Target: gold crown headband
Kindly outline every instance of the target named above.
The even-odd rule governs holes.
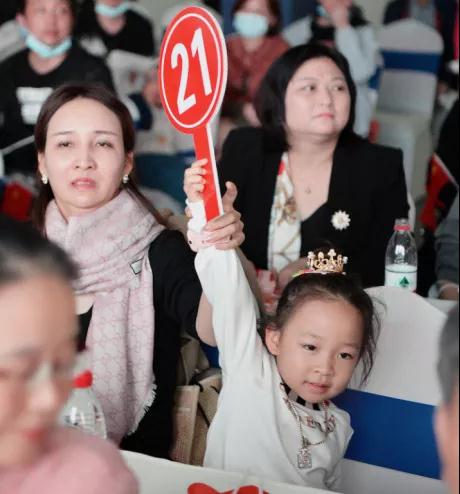
[[[346,274],[344,271],[344,267],[348,262],[348,258],[337,254],[334,249],[331,249],[326,256],[323,252],[316,254],[312,252],[309,252],[306,263],[306,268],[293,275],[293,278],[306,274],[321,274],[325,275],[330,274]]]

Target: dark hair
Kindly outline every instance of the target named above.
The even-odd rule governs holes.
[[[17,11],[22,14],[26,11],[25,10],[28,0],[17,0]],[[66,0],[69,5],[70,8],[74,17],[76,16],[77,12],[77,4],[76,0]]]
[[[47,275],[56,276],[69,283],[77,278],[77,269],[63,250],[40,235],[38,231],[29,226],[6,219],[0,219],[0,286],[10,283],[30,278],[39,275]]]
[[[303,64],[310,60],[321,58],[328,58],[336,65],[343,74],[350,94],[351,103],[349,119],[341,135],[341,139],[346,139],[354,136],[353,129],[355,117],[355,107],[357,94],[355,84],[352,78],[348,61],[341,53],[334,49],[318,43],[310,43],[292,48],[285,53],[270,67],[261,84],[255,98],[255,105],[257,114],[263,128],[268,137],[267,141],[271,143],[274,149],[285,151],[289,149],[289,145],[286,126],[286,116],[285,99],[288,86],[292,78]]]
[[[451,311],[441,336],[439,350],[438,373],[442,391],[443,403],[447,404],[451,403],[459,383],[459,310],[458,305]]]
[[[336,300],[343,300],[355,308],[360,314],[362,319],[363,341],[359,357],[363,365],[363,373],[361,383],[364,384],[367,380],[373,367],[377,340],[380,328],[380,321],[372,299],[358,283],[350,276],[342,274],[327,274],[327,275],[311,273],[296,277],[287,285],[282,294],[275,315],[266,322],[274,329],[281,330],[300,307],[307,302],[317,300],[331,301]]]
[[[43,153],[46,147],[48,124],[56,112],[65,104],[79,98],[91,99],[103,105],[116,115],[121,125],[125,153],[130,153],[134,151],[135,143],[135,128],[129,110],[117,97],[114,93],[102,85],[93,83],[69,84],[59,87],[48,97],[41,109],[35,128],[35,145],[37,153]],[[49,184],[45,185],[39,181],[39,193],[33,209],[33,222],[40,231],[44,233],[44,228],[46,209],[49,203],[55,197]],[[132,173],[127,184],[121,186],[126,190],[148,211],[153,215],[160,224],[165,224],[162,217],[140,190]]]
[[[281,12],[279,2],[278,0],[265,0],[267,4],[272,15],[276,18],[276,22],[274,26],[271,26],[267,34],[269,36],[273,36],[277,35],[280,31],[281,27]],[[236,1],[232,9],[232,16],[243,7],[247,0],[236,0]]]

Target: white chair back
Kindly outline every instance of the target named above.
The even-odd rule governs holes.
[[[381,28],[379,32],[378,38],[385,63],[385,67],[381,83],[378,105],[380,110],[398,113],[409,113],[422,114],[431,118],[434,106],[437,83],[437,75],[443,49],[443,40],[437,31],[415,20],[409,19],[395,22]]]
[[[381,308],[382,316],[382,331],[378,341],[378,347],[374,369],[367,384],[360,389],[357,379],[359,372],[348,390],[335,402],[350,413],[355,433],[344,461],[342,490],[347,494],[436,494],[445,492],[443,484],[440,480],[440,470],[432,424],[433,412],[441,397],[437,377],[438,340],[447,316],[424,299],[410,292],[395,288],[382,287],[368,290],[371,296],[384,304]]]
[[[0,62],[11,56],[21,50],[25,48],[24,38],[21,34],[20,27],[16,20],[11,20],[6,22],[0,26]]]
[[[148,73],[153,69],[155,62],[154,58],[125,51],[125,50],[116,49],[111,51],[107,57],[106,62],[111,71],[116,91],[119,96],[124,96],[141,91],[145,84]]]

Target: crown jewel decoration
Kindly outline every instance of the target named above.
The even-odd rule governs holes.
[[[305,274],[345,274],[344,269],[345,266],[348,262],[348,258],[337,254],[335,250],[331,249],[326,256],[323,251],[316,254],[313,252],[309,252],[306,263],[306,268],[297,273],[293,276],[294,278]]]

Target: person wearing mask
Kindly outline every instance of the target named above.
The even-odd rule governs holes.
[[[243,128],[232,132],[225,144],[218,168],[221,182],[232,181],[239,191],[235,206],[242,215],[247,237],[241,249],[258,270],[268,270],[281,290],[296,272],[305,265],[305,255],[327,245],[348,253],[351,260],[346,271],[360,276],[364,286],[381,286],[384,281],[385,250],[397,218],[407,218],[409,209],[401,151],[372,144],[353,133],[356,92],[347,59],[336,50],[320,44],[310,44],[292,48],[271,67],[263,82],[256,101],[257,113],[262,124],[261,129]]]
[[[411,18],[420,22],[436,30],[441,34],[444,44],[444,50],[439,73],[440,85],[440,91],[447,90],[449,83],[452,78],[449,74],[447,64],[455,58],[455,32],[456,20],[458,16],[458,4],[457,0],[394,0],[389,2],[385,10],[383,23],[388,24],[402,19]]]
[[[75,28],[75,35],[86,49],[92,54],[106,57],[113,49],[149,57],[154,55],[155,51],[153,23],[146,16],[139,13],[132,6],[132,2],[121,0],[85,0],[82,5]]]
[[[102,60],[89,54],[73,41],[72,36],[76,5],[73,0],[20,0],[19,5],[18,21],[27,34],[26,41],[27,48],[5,60],[0,66],[0,80],[2,84],[2,93],[0,97],[0,108],[4,110],[4,119],[9,124],[0,131],[0,149],[9,148],[9,153],[4,156],[7,175],[13,172],[21,172],[25,174],[34,174],[36,166],[35,154],[33,146],[33,130],[42,104],[55,87],[67,82],[98,82],[112,89],[113,84],[110,72]]]
[[[459,488],[459,310],[457,306],[450,314],[441,337],[439,351],[438,373],[442,392],[442,402],[437,411],[435,418],[435,426],[439,452],[443,469],[443,477],[449,489],[450,494],[459,494]]]
[[[72,285],[77,271],[63,251],[27,227],[0,217],[0,494],[34,494],[40,492],[55,494],[100,493],[101,489],[112,494],[136,494],[138,490],[137,482],[124,463],[120,454],[112,443],[75,429],[65,428],[57,425],[57,418],[72,389],[72,377],[76,355],[76,322]]]
[[[223,116],[230,118],[236,125],[245,122],[255,126],[258,122],[253,105],[255,95],[265,74],[274,61],[288,49],[288,45],[279,35],[281,20],[280,6],[277,0],[237,0],[233,8],[233,23],[236,33],[227,38],[227,45],[229,68],[227,89],[223,106]]]
[[[113,94],[96,85],[67,85],[55,90],[44,104],[35,129],[35,137],[41,186],[35,207],[34,222],[39,231],[63,247],[81,270],[74,287],[80,324],[79,345],[89,347],[94,378],[94,390],[101,403],[106,419],[109,438],[126,449],[164,458],[168,458],[172,440],[172,411],[182,331],[195,335],[197,330],[211,326],[211,311],[195,272],[193,258],[181,233],[167,228],[166,221],[138,189],[132,173],[135,132],[128,110]],[[235,186],[229,184],[229,190],[223,198],[225,214],[208,224],[209,242],[221,249],[229,249],[241,245],[243,238],[241,218],[233,209]]]
[[[379,51],[378,45],[373,27],[364,17],[361,9],[354,5],[352,0],[319,0],[316,4],[315,13],[292,24],[283,32],[283,36],[292,47],[309,42],[319,42],[335,48],[347,58],[353,79],[357,89],[357,93],[354,131],[364,137],[368,137],[375,107],[375,101],[369,87],[369,81],[375,73],[378,67]]]

